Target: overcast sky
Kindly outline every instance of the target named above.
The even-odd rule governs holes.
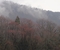
[[[16,3],[26,5],[39,8],[46,10],[57,11],[59,11],[60,13],[60,0],[0,0],[0,2],[3,1],[12,1]]]

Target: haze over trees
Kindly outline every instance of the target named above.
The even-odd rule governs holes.
[[[8,20],[4,17],[0,17],[0,50],[60,50],[60,26],[55,25],[57,24],[51,22],[47,20],[41,19],[35,22],[31,21],[33,20],[26,19],[26,18],[21,20],[19,17],[18,15],[15,20],[16,21]]]
[[[5,1],[1,3],[0,4],[0,15],[4,15],[2,16],[0,16],[0,50],[60,50],[60,12],[55,12],[43,10],[36,8],[29,7],[24,5],[20,5],[9,1]]]
[[[52,21],[52,22],[57,24],[60,25],[60,12],[56,12],[48,11],[36,8],[28,7],[30,6],[20,5],[10,1],[5,1],[1,3],[0,4],[0,15],[4,15],[2,16],[9,18],[13,20],[15,20],[15,19],[17,15],[21,18],[26,18],[34,21],[40,19],[46,19]]]

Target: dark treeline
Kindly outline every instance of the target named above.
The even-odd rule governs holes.
[[[5,17],[0,17],[0,50],[60,50],[60,27],[53,23],[49,21],[41,19],[37,21],[34,23],[33,21],[26,19],[24,19],[20,20],[18,16],[15,20],[16,21],[11,21],[10,19],[10,21],[4,18]]]

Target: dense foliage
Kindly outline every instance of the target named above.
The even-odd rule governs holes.
[[[3,17],[0,17],[0,50],[60,50],[60,27],[53,23],[49,21],[45,20],[38,20],[37,22],[33,22],[33,21],[27,19],[23,19],[20,21],[18,20],[19,18],[14,21],[9,21]]]

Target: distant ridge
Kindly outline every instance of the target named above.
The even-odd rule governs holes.
[[[24,5],[20,5],[16,3],[14,3],[10,1],[5,1],[1,3],[0,6],[0,15],[2,15],[9,18],[13,20],[17,17],[15,16],[19,16],[21,18],[25,18],[33,20],[44,19],[50,20],[51,21],[59,25],[60,25],[60,12],[56,12],[48,11],[36,8],[32,8]]]

